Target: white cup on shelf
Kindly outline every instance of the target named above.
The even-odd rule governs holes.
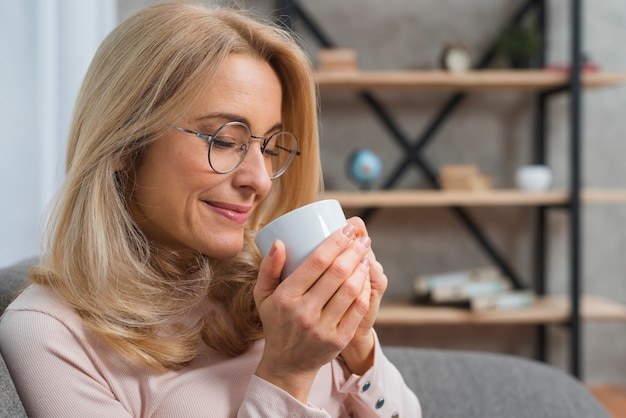
[[[533,192],[539,192],[548,190],[552,184],[553,178],[551,169],[545,165],[527,165],[519,167],[516,171],[515,178],[517,187],[522,190]]]

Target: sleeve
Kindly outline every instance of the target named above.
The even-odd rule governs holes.
[[[62,322],[46,313],[29,310],[6,310],[0,324],[0,349],[24,406],[29,417],[130,417],[129,412],[117,401],[80,342],[79,338]]]
[[[325,411],[309,404],[304,404],[292,396],[287,392],[257,376],[253,375],[248,386],[245,397],[238,414],[238,418],[263,418],[286,417],[331,418]]]
[[[361,376],[351,374],[345,365],[339,361],[333,362],[333,374],[336,378],[336,383],[340,392],[348,396],[353,416],[390,417],[408,417],[421,418],[421,406],[415,394],[405,383],[399,371],[386,357],[382,351],[380,344],[375,334],[375,344],[374,365]]]

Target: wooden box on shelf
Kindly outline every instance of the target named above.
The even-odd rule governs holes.
[[[344,48],[323,48],[318,50],[317,55],[317,71],[324,72],[343,72],[347,71],[349,72],[358,71],[358,58],[357,53],[354,49]]]
[[[472,191],[485,190],[490,190],[492,187],[492,179],[488,176],[480,173],[478,167],[472,164],[451,164],[445,165],[440,169],[440,183],[442,188],[446,190],[468,190]]]

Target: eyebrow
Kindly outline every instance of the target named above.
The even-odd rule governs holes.
[[[227,113],[217,112],[202,116],[196,119],[198,121],[204,121],[212,119],[222,119],[230,121],[234,121],[243,123],[250,128],[250,124],[247,118],[238,115]],[[283,123],[279,122],[274,125],[267,131],[266,130],[265,135],[269,134],[270,132],[282,130]]]

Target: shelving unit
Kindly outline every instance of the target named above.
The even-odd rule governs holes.
[[[424,326],[428,325],[493,324],[519,325],[524,324],[558,324],[567,325],[571,314],[571,306],[568,296],[546,296],[538,298],[532,306],[525,309],[478,312],[474,312],[459,308],[420,306],[414,304],[387,302],[381,307],[376,323],[382,325]],[[626,321],[626,306],[614,302],[606,298],[592,295],[585,295],[580,298],[581,308],[581,318],[585,320],[604,321]]]
[[[526,192],[513,189],[502,189],[486,191],[439,191],[429,190],[411,191],[403,190],[352,192],[325,192],[323,198],[339,200],[344,208],[361,208],[377,207],[381,208],[420,207],[478,206],[536,206],[540,205],[565,206],[570,202],[570,192],[554,190],[542,192]],[[582,190],[581,195],[581,200],[586,203],[615,203],[626,202],[626,190]]]
[[[510,90],[521,91],[544,91],[568,87],[569,73],[564,71],[554,70],[481,70],[457,74],[441,71],[339,71],[335,72],[327,71],[316,73],[316,82],[321,90],[341,90],[346,91],[377,90],[437,90],[460,91]],[[586,88],[606,87],[626,82],[626,72],[609,73],[597,72],[582,73],[582,85]]]
[[[581,320],[626,321],[626,307],[602,297],[583,294],[581,272],[581,204],[586,203],[626,203],[626,190],[586,190],[581,185],[581,150],[582,90],[626,84],[626,72],[613,73],[582,71],[581,37],[582,27],[582,0],[570,0],[571,18],[571,71],[550,69],[530,70],[492,70],[487,68],[495,53],[495,44],[477,61],[476,68],[466,73],[454,74],[442,71],[323,71],[315,74],[320,91],[341,91],[353,93],[370,107],[395,143],[403,150],[404,157],[384,182],[381,190],[354,192],[334,191],[326,192],[323,197],[338,199],[345,208],[364,209],[362,216],[366,218],[374,211],[385,208],[449,207],[516,288],[531,286],[538,296],[534,306],[520,310],[475,313],[460,309],[402,304],[385,301],[379,312],[377,324],[414,326],[476,324],[537,324],[537,358],[546,361],[546,324],[568,325],[570,332],[570,367],[572,375],[581,377]],[[535,95],[534,164],[545,164],[547,160],[547,103],[554,94],[567,93],[570,99],[569,128],[570,132],[569,189],[535,193],[500,189],[477,192],[443,191],[438,181],[436,169],[429,164],[422,152],[441,126],[468,94],[495,90],[525,91]],[[535,230],[535,264],[533,281],[524,282],[495,248],[466,211],[467,206],[533,206],[537,211]],[[373,95],[380,91],[419,91],[436,90],[453,93],[416,139],[408,137],[384,106]],[[568,295],[546,295],[547,213],[554,208],[566,209],[569,215],[569,242],[570,290]],[[334,47],[333,43],[317,24],[295,0],[280,0],[279,7],[285,24],[291,26],[290,18],[298,16],[324,47]],[[526,0],[510,19],[510,23],[519,23],[527,13],[535,12],[538,30],[546,34],[546,0]],[[418,168],[435,190],[394,190],[395,185],[410,166]],[[539,67],[545,67],[545,44]]]
[[[571,316],[571,304],[567,295],[539,297],[533,305],[525,309],[472,312],[464,308],[424,306],[402,302],[385,301],[381,307],[376,321],[377,325],[423,326],[433,325],[488,324],[512,325],[531,324],[557,324],[566,325]],[[567,207],[569,196],[568,191],[525,192],[514,189],[508,190],[473,191],[436,191],[432,190],[410,191],[403,190],[352,192],[326,192],[322,198],[339,200],[344,208],[357,209],[367,208],[375,206],[381,208],[417,208],[422,207],[477,206],[531,206],[546,205]],[[626,306],[597,295],[583,295],[580,299],[580,319],[587,321],[626,321]],[[626,190],[582,190],[581,201],[585,203],[626,203]]]

